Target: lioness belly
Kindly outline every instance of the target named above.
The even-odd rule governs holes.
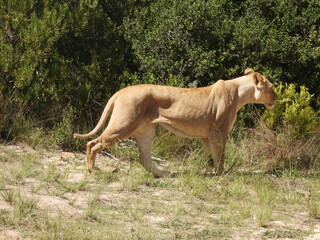
[[[191,118],[193,117],[182,119],[183,118],[178,118],[175,116],[168,116],[160,115],[153,119],[152,123],[156,123],[161,125],[161,126],[179,136],[193,138],[207,138],[209,134],[210,130],[209,121],[204,118]]]
[[[165,123],[160,123],[160,125],[164,127],[166,129],[172,132],[178,136],[192,138],[206,138],[208,135],[208,131],[194,131],[187,128],[186,129],[182,128],[178,128]]]

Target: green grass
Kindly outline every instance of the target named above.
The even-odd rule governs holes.
[[[267,230],[264,234],[264,236],[273,239],[299,239],[304,237],[312,233],[311,231],[302,230],[285,227],[281,227],[281,229],[279,229]]]
[[[0,222],[17,227],[17,226],[27,224],[28,221],[35,216],[35,211],[37,207],[37,199],[35,198],[29,198],[25,197],[18,191],[8,190],[6,190],[1,192],[0,196],[7,202],[12,205],[12,209],[11,212],[4,212],[0,218]]]
[[[320,196],[320,187],[318,183],[317,185],[313,185],[309,190],[309,194],[308,198],[307,209],[309,213],[309,215],[313,218],[320,218],[320,200],[319,202]]]
[[[5,146],[0,146],[0,152],[1,150],[0,159],[1,166],[0,177],[0,183],[4,185],[6,184],[13,185],[19,185],[23,183],[27,178],[37,178],[42,175],[47,171],[40,162],[40,158],[43,157],[41,153],[42,150],[37,152],[26,148],[20,147],[16,149],[12,149],[8,148],[4,145]]]
[[[3,229],[14,230],[18,232],[22,239],[166,239],[239,239],[254,235],[259,239],[295,238],[302,239],[312,233],[314,225],[318,224],[320,213],[320,183],[319,170],[315,168],[311,173],[295,168],[282,170],[273,175],[264,172],[263,159],[253,159],[248,155],[246,138],[237,143],[232,137],[227,147],[226,169],[231,168],[227,175],[219,177],[206,173],[212,171],[208,163],[208,154],[200,149],[197,141],[190,145],[190,140],[180,139],[175,149],[164,151],[165,146],[172,148],[166,141],[176,141],[176,136],[166,135],[156,140],[154,156],[164,159],[164,168],[178,172],[175,177],[155,178],[136,162],[137,152],[134,144],[130,146],[122,145],[116,146],[108,150],[123,161],[111,160],[99,155],[97,165],[100,170],[88,175],[84,169],[78,169],[85,155],[78,154],[65,160],[60,160],[56,157],[60,152],[40,150],[35,152],[17,151],[0,145],[0,161],[5,171],[0,171],[0,224]],[[69,179],[76,173],[83,174],[83,178],[76,180]],[[114,172],[106,171],[106,167],[113,167],[119,169]],[[5,202],[9,206],[1,210],[1,202]],[[282,222],[283,226],[275,223]]]
[[[62,182],[57,179],[56,181],[60,188],[65,192],[71,192],[82,191],[86,190],[86,187],[88,183],[87,180],[84,180],[80,182]]]

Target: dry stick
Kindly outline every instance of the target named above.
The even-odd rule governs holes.
[[[167,160],[156,157],[152,157],[151,156],[152,160],[154,160],[158,162],[167,162],[165,161]]]
[[[101,151],[101,153],[115,160],[120,161],[121,161],[120,159],[109,153],[105,151]],[[158,162],[167,162],[165,161],[167,160],[156,157],[151,157],[153,161],[154,160]]]
[[[118,161],[122,161],[120,159],[109,153],[105,151],[101,151],[101,153],[112,158],[113,159]],[[156,157],[150,157],[153,158],[151,159],[160,163],[167,162],[165,161],[167,160]],[[127,139],[121,142],[129,142],[130,144],[134,144],[135,146],[136,142],[135,141],[130,139]],[[126,148],[126,146],[122,147],[125,148]],[[121,144],[120,147],[122,148]]]
[[[101,151],[101,153],[115,160],[120,161],[122,161],[120,159],[109,153],[105,151]]]

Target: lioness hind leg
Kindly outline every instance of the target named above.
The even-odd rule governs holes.
[[[162,177],[170,174],[170,172],[161,170],[156,167],[153,163],[151,157],[151,152],[152,144],[155,134],[155,130],[154,125],[148,125],[141,128],[134,132],[133,137],[136,139],[140,154],[139,159],[140,164],[148,171],[152,173],[154,176],[158,177]]]
[[[113,145],[131,136],[135,126],[132,124],[128,126],[128,124],[125,124],[121,126],[119,126],[116,124],[111,124],[109,123],[108,127],[104,131],[99,137],[87,143],[87,164],[88,170],[91,174],[94,168],[95,160],[97,154],[104,149]]]
[[[101,136],[87,143],[87,145],[86,156],[87,154],[87,168],[90,174],[94,169],[95,162],[96,156],[97,154],[104,149],[113,145],[114,143],[119,141],[120,140],[110,141],[105,141],[105,139],[101,138],[104,136]]]
[[[91,173],[92,173],[95,164],[95,160],[97,153],[103,149],[101,143],[99,143],[99,138],[93,140],[88,142],[87,145],[86,151],[87,163],[87,168],[90,174]]]

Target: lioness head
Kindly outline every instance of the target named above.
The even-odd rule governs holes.
[[[254,95],[256,102],[259,103],[263,104],[269,109],[273,107],[277,99],[277,96],[273,88],[273,84],[268,81],[264,76],[250,68],[247,68],[244,72],[244,74],[250,77],[252,77],[252,80],[255,86],[255,90]]]

